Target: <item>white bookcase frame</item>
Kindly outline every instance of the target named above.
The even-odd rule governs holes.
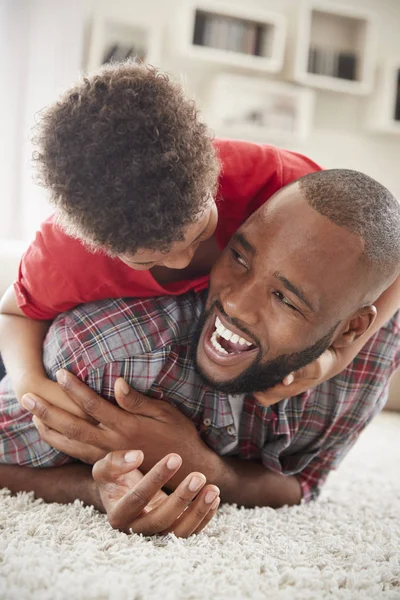
[[[374,92],[369,100],[367,126],[370,131],[378,133],[387,133],[400,135],[400,119],[395,119],[396,109],[396,103],[400,94],[398,79],[400,71],[400,59],[396,58],[388,61],[379,67],[377,74],[377,80]]]
[[[283,82],[233,74],[221,74],[214,77],[209,88],[208,99],[204,109],[204,114],[207,122],[217,136],[269,143],[296,143],[304,141],[308,136],[311,128],[314,104],[314,94],[313,90],[292,84]]]
[[[153,25],[149,25],[148,21],[140,19],[140,15],[129,16],[123,15],[110,4],[109,8],[104,8],[95,12],[95,17],[92,22],[87,51],[86,70],[89,72],[98,68],[103,64],[105,56],[114,43],[120,42],[126,46],[139,44],[138,48],[144,50],[144,59],[146,63],[157,65],[159,61],[160,53],[161,30]]]
[[[289,73],[291,78],[300,83],[313,87],[332,91],[353,94],[369,94],[372,89],[375,66],[374,61],[376,42],[376,31],[373,13],[365,9],[322,2],[305,0],[299,3],[299,10],[296,16],[296,20],[293,24],[295,42],[292,46],[291,58],[289,66]],[[310,48],[321,39],[329,39],[330,43],[327,47],[328,53],[322,60],[331,61],[331,68],[325,63],[328,70],[333,68],[332,61],[338,60],[340,50],[348,51],[348,45],[354,44],[352,49],[357,57],[356,70],[357,77],[353,80],[325,74],[309,72]],[[352,20],[354,24],[354,36],[350,30]],[[327,26],[332,28],[330,33],[326,30]],[[320,27],[318,32],[318,20]],[[336,27],[337,34],[334,33]]]
[[[182,7],[179,24],[174,19],[174,31],[181,31],[176,43],[178,50],[183,57],[211,62],[236,68],[269,72],[277,72],[282,70],[285,50],[286,28],[286,20],[284,15],[268,11],[247,9],[233,4],[213,3],[200,0],[196,2],[185,2]],[[238,21],[251,22],[263,25],[270,30],[272,39],[268,47],[268,56],[253,55],[230,49],[217,48],[210,45],[200,45],[194,43],[195,22],[197,12],[205,13],[217,17],[230,17]]]

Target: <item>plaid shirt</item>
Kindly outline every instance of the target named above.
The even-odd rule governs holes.
[[[135,389],[155,398],[166,398],[194,422],[204,441],[219,454],[235,455],[239,458],[260,460],[267,469],[287,475],[298,475],[305,501],[317,496],[320,486],[331,469],[337,466],[353,444],[361,431],[386,402],[389,379],[400,363],[400,316],[399,312],[370,339],[356,358],[341,374],[305,393],[281,401],[271,407],[262,407],[249,395],[244,398],[238,428],[233,417],[231,398],[204,385],[195,371],[189,349],[192,333],[204,306],[206,294],[189,293],[185,296],[143,299],[119,299],[84,305],[58,317],[49,332],[44,347],[44,361],[49,376],[54,379],[58,369],[65,368],[73,372],[99,394],[113,402],[114,381],[122,375]],[[0,384],[0,461],[33,466],[53,466],[65,463],[70,459],[41,441],[28,413],[16,401],[10,388],[10,380],[6,377]]]

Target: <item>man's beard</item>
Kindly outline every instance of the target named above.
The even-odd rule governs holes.
[[[339,323],[335,324],[327,333],[312,345],[296,353],[282,355],[265,363],[261,363],[262,356],[261,352],[252,364],[237,377],[228,381],[218,382],[207,376],[197,363],[197,349],[201,333],[208,318],[213,311],[215,304],[208,311],[204,310],[200,318],[192,338],[191,355],[196,371],[207,385],[218,391],[234,395],[261,392],[265,391],[280,383],[287,375],[304,367],[318,358],[331,344],[334,333]]]

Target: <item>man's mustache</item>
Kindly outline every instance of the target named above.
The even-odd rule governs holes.
[[[262,345],[259,339],[253,333],[249,331],[247,327],[242,324],[240,320],[230,317],[225,311],[220,300],[216,299],[211,305],[206,314],[207,319],[216,307],[222,315],[223,315],[227,323],[230,323],[243,332],[253,343],[253,344],[259,348],[261,348]]]

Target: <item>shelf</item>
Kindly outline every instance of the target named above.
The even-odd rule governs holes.
[[[295,24],[295,43],[292,49],[292,61],[290,67],[290,74],[295,81],[312,87],[352,94],[368,94],[372,88],[374,65],[375,31],[373,14],[357,8],[314,2],[302,2]]]
[[[368,112],[367,125],[370,130],[377,133],[388,133],[400,135],[400,59],[393,59],[380,67],[377,74],[377,81],[374,92],[370,99]]]
[[[96,70],[100,65],[109,62],[117,62],[129,58],[137,58],[151,64],[157,64],[159,55],[159,43],[160,37],[158,29],[145,23],[136,18],[131,22],[126,18],[119,20],[114,13],[97,14],[92,24],[88,50],[87,71]]]
[[[306,139],[310,131],[314,101],[314,95],[312,91],[295,85],[252,77],[222,74],[215,77],[210,86],[207,103],[204,110],[206,121],[216,134],[224,137],[245,139],[250,141],[273,142],[294,142]]]
[[[261,11],[255,11],[217,3],[192,2],[182,5],[182,11],[179,25],[174,20],[174,31],[180,31],[177,43],[181,54],[186,57],[242,68],[273,72],[281,70],[283,65],[286,23],[284,15]]]

